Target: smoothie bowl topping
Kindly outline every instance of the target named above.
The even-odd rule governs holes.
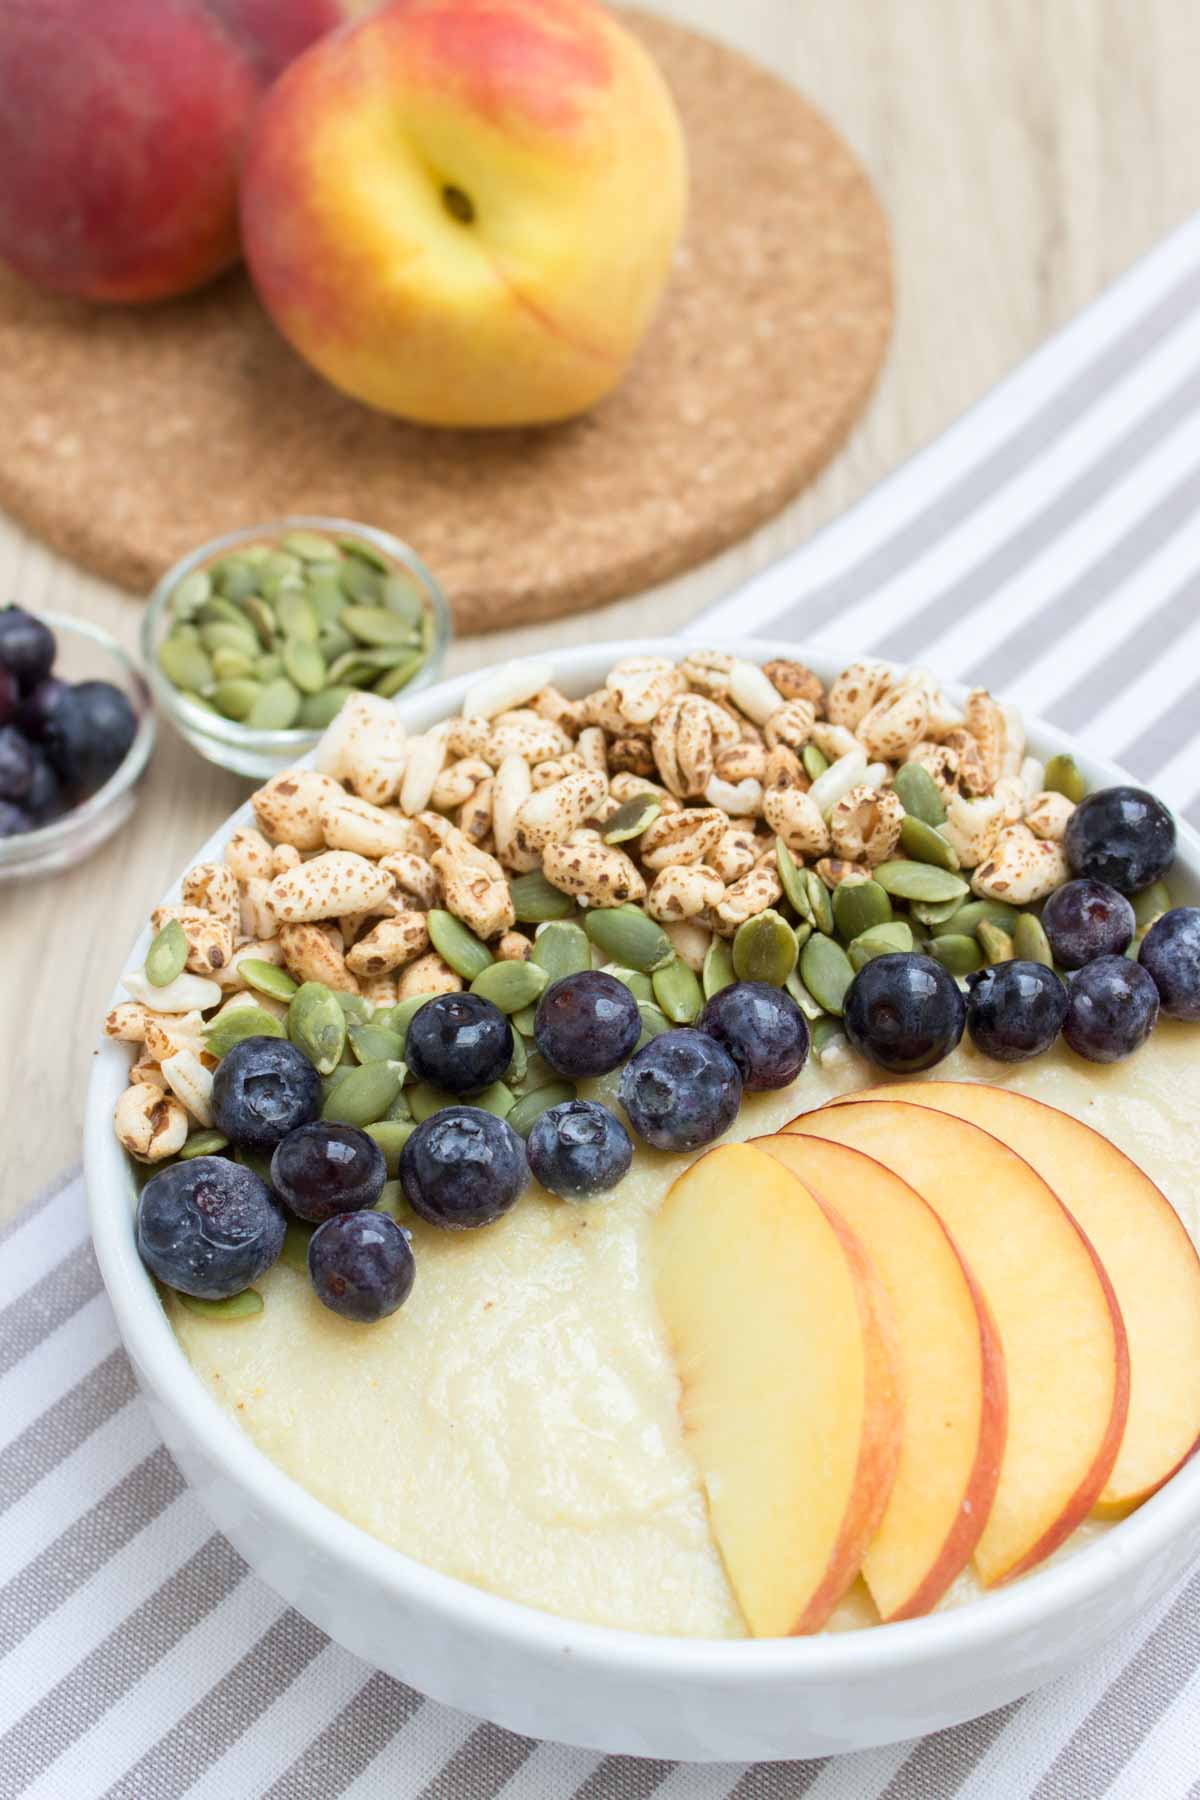
[[[1145,1044],[1159,1018],[1200,1020],[1200,909],[1171,905],[1175,825],[1157,799],[1132,787],[1089,792],[1073,760],[1028,756],[1020,719],[979,689],[954,706],[929,674],[860,661],[826,687],[805,665],[700,651],[619,661],[597,691],[572,700],[534,662],[496,670],[467,692],[460,715],[412,736],[383,694],[353,693],[324,733],[313,763],[269,779],[218,861],[191,869],[105,1025],[135,1056],[114,1127],[143,1174],[137,1246],[176,1306],[223,1322],[262,1315],[264,1279],[278,1262],[346,1322],[379,1322],[465,1268],[452,1243],[536,1200],[522,1275],[584,1231],[604,1256],[597,1195],[634,1248],[658,1365],[683,1382],[679,1425],[732,1596],[728,1615],[656,1627],[774,1634],[825,1627],[861,1573],[877,1619],[908,1617],[944,1601],[971,1560],[985,1586],[1041,1562],[1102,1502],[1114,1517],[1161,1484],[1200,1434],[1200,1267],[1173,1210],[1141,1172],[1070,1114],[1072,1065],[1119,1063]],[[1088,1218],[1088,1168],[1128,1169],[1110,1220]],[[838,1107],[871,1074],[963,1073],[978,1086],[907,1081]],[[1125,1207],[1163,1254],[1129,1268]],[[853,1375],[850,1413],[813,1374],[814,1363]],[[1043,1328],[1020,1296],[1042,1279],[1060,1294]],[[771,1417],[745,1439],[754,1360]],[[1041,1065],[1064,1113],[1017,1094]],[[1184,1336],[1183,1356],[1163,1358],[1160,1318]]]

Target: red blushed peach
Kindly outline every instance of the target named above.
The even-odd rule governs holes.
[[[343,17],[334,0],[3,0],[0,19],[0,256],[29,281],[95,301],[145,301],[182,293],[211,278],[238,258],[237,173],[247,128],[266,84],[291,56]]]
[[[310,50],[286,71],[261,109],[248,153],[242,189],[243,234],[248,264],[266,308],[298,351],[338,388],[380,409],[435,425],[520,425],[563,419],[588,408],[618,385],[655,311],[682,226],[687,161],[677,115],[662,79],[637,41],[593,0],[394,0]]]

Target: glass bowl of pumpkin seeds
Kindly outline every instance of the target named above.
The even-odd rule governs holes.
[[[208,541],[174,564],[160,580],[149,601],[142,628],[142,655],[157,705],[189,744],[207,759],[238,774],[263,779],[287,767],[314,745],[351,691],[368,691],[387,697],[411,694],[439,679],[452,635],[451,613],[436,578],[412,548],[382,529],[340,518],[308,515],[290,517],[238,530]]]

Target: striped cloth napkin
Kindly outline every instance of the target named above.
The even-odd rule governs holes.
[[[538,1744],[428,1701],[341,1651],[251,1575],[186,1490],[137,1395],[87,1242],[81,1183],[76,1173],[22,1215],[0,1250],[0,1798],[271,1800],[713,1800],[968,1800],[1200,1799],[1200,1574],[1186,1581],[1117,1644],[1053,1687],[962,1727],[923,1740],[830,1760],[756,1765],[677,1765]],[[1200,218],[1173,236],[944,436],[842,520],[691,628],[694,639],[755,633],[926,662],[947,674],[983,682],[1124,763],[1200,825],[1200,530]]]

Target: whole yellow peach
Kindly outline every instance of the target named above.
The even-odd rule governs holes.
[[[392,0],[306,52],[283,74],[259,112],[242,179],[242,222],[246,259],[265,306],[292,346],[337,387],[378,409],[437,426],[514,426],[562,420],[588,409],[619,384],[655,311],[681,230],[686,200],[686,155],[678,116],[660,73],[636,40],[594,0]]]

